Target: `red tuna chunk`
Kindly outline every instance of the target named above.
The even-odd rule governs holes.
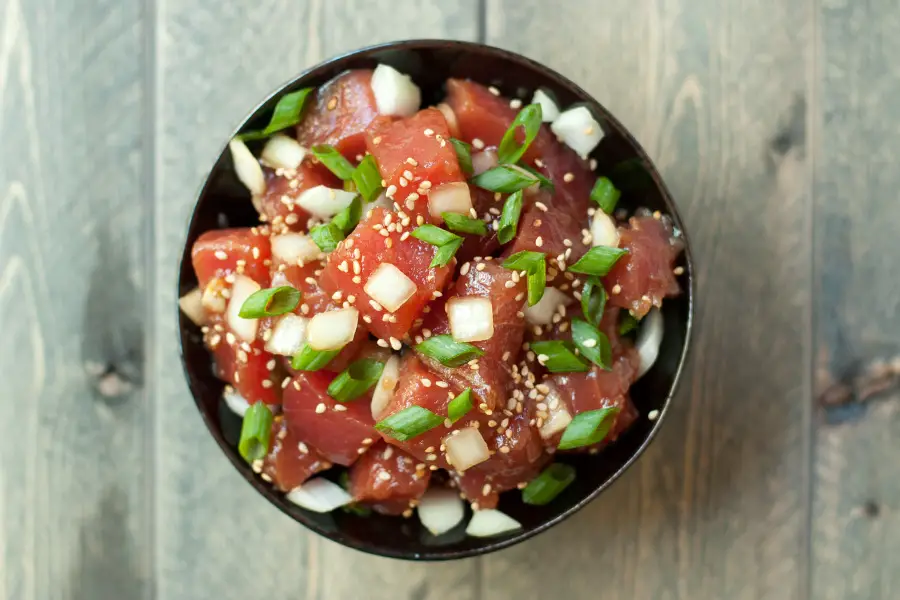
[[[305,160],[296,171],[286,171],[279,175],[267,168],[267,186],[265,195],[261,199],[259,205],[260,219],[270,224],[274,232],[279,233],[287,230],[300,232],[308,230],[308,223],[311,215],[296,203],[297,198],[306,190],[322,185],[332,188],[341,188],[343,183],[322,165]]]
[[[371,505],[376,512],[395,515],[403,513],[423,495],[427,488],[430,478],[430,471],[425,468],[416,469],[416,465],[421,463],[399,449],[380,441],[371,447],[351,468],[349,474],[350,487],[349,491],[356,501]]]
[[[273,422],[270,440],[270,450],[263,463],[262,473],[272,480],[273,485],[280,490],[286,492],[299,486],[316,473],[328,469],[333,465],[306,444],[288,427],[284,418],[280,416],[276,416]]]
[[[201,289],[205,288],[213,278],[223,278],[236,273],[241,273],[253,279],[264,288],[269,284],[269,267],[263,262],[271,257],[271,251],[267,229],[253,227],[216,230],[205,232],[197,239],[192,248],[192,263]]]
[[[279,383],[284,372],[280,369],[272,354],[266,351],[262,342],[258,339],[251,344],[241,341],[230,332],[224,319],[220,315],[212,316],[205,338],[206,345],[214,353],[215,369],[218,378],[230,383],[242,397],[252,404],[263,402],[270,405],[281,403],[281,398]]]

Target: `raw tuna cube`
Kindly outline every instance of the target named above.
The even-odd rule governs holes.
[[[267,228],[247,228],[215,230],[203,233],[194,244],[192,250],[192,262],[201,290],[206,288],[213,278],[225,278],[236,273],[241,273],[253,279],[263,287],[269,286],[269,266],[265,263],[271,258],[271,253]]]
[[[288,428],[285,419],[281,416],[276,416],[273,422],[270,441],[270,450],[264,461],[262,469],[263,477],[268,477],[279,490],[286,492],[299,486],[316,473],[331,468],[331,464],[306,444],[293,432]]]
[[[265,195],[261,199],[259,209],[261,220],[269,223],[276,234],[287,230],[296,231],[306,231],[310,216],[303,208],[296,204],[296,200],[304,191],[320,185],[340,189],[343,183],[321,164],[314,164],[309,160],[305,160],[296,171],[282,171],[279,175],[267,168],[267,186]]]
[[[281,391],[278,383],[282,380],[284,372],[279,366],[273,355],[265,350],[263,342],[257,340],[250,344],[241,341],[232,334],[221,316],[215,315],[209,324],[204,340],[206,345],[214,354],[215,370],[218,378],[229,383],[251,404],[262,402],[271,405],[281,403]]]
[[[370,394],[348,403],[338,403],[327,394],[327,387],[335,377],[335,373],[327,371],[301,372],[295,376],[284,390],[283,410],[288,426],[298,437],[317,450],[323,456],[334,463],[346,466],[352,465],[377,437],[370,409]]]
[[[590,248],[582,242],[584,237],[583,230],[588,222],[579,215],[573,215],[566,211],[553,208],[543,209],[554,204],[548,195],[541,194],[536,197],[536,202],[528,206],[521,215],[516,238],[504,248],[503,256],[507,257],[518,252],[528,250],[547,254],[548,281],[553,281],[554,275],[549,269],[559,270],[561,266],[573,263]]]
[[[418,500],[427,489],[430,478],[430,471],[424,468],[416,469],[417,460],[399,449],[380,441],[374,444],[349,470],[350,486],[349,491],[355,500],[372,506],[375,511],[384,514],[395,515],[403,513]]]
[[[430,268],[430,263],[437,251],[436,247],[405,234],[415,226],[399,224],[397,215],[377,206],[370,211],[352,233],[329,257],[328,262],[320,278],[320,286],[330,294],[340,293],[338,301],[353,299],[353,304],[360,312],[368,330],[383,340],[404,338],[426,305],[444,286],[450,274],[450,267]],[[398,269],[416,285],[415,293],[391,314],[368,295],[364,289],[370,277],[383,263],[389,263]]]
[[[364,154],[366,150],[364,132],[378,115],[377,108],[371,86],[372,70],[352,70],[337,76],[319,88],[315,93],[315,98],[308,107],[302,121],[297,128],[297,137],[300,144],[305,147],[321,144],[327,144],[333,146],[349,160],[354,161],[358,155]]]

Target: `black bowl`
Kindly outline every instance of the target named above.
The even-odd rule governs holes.
[[[633,399],[642,416],[627,433],[597,456],[567,456],[564,460],[577,468],[578,478],[548,506],[525,506],[515,491],[503,495],[499,508],[519,521],[524,528],[514,534],[485,539],[465,537],[464,525],[438,538],[430,535],[415,518],[374,516],[364,517],[338,511],[333,514],[316,514],[297,507],[252,472],[235,449],[241,421],[220,402],[223,385],[212,373],[210,354],[204,349],[197,327],[180,315],[180,337],[184,368],[195,402],[211,434],[233,465],[263,497],[298,522],[317,533],[349,547],[384,556],[415,560],[442,560],[476,556],[516,544],[554,526],[594,499],[637,459],[661,426],[687,354],[693,311],[693,275],[691,253],[687,245],[680,261],[686,272],[681,280],[685,293],[664,304],[665,333],[657,364],[631,388]],[[467,78],[500,88],[504,95],[529,99],[537,87],[552,89],[562,107],[581,102],[590,108],[604,129],[605,137],[592,155],[598,162],[598,172],[608,175],[623,192],[620,206],[630,210],[643,207],[669,214],[683,234],[684,226],[672,199],[650,159],[621,123],[580,87],[549,68],[512,52],[474,43],[431,40],[412,40],[378,45],[339,56],[307,70],[275,92],[249,114],[237,131],[263,128],[280,96],[301,88],[320,85],[348,68],[372,68],[384,62],[411,76],[423,91],[423,106],[440,102],[447,77]],[[222,149],[200,193],[187,232],[178,281],[180,295],[197,286],[190,259],[190,248],[201,232],[226,226],[248,226],[256,223],[256,216],[247,192],[234,175],[227,146]],[[652,411],[658,411],[658,418],[652,421],[646,417]]]

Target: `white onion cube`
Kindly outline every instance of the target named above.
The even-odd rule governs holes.
[[[466,529],[467,534],[474,537],[488,537],[502,534],[521,529],[522,525],[517,521],[505,514],[495,509],[486,509],[475,511]]]
[[[443,115],[448,126],[450,132],[453,137],[460,137],[460,131],[457,118],[452,108],[447,103],[439,103],[436,107]]]
[[[442,213],[447,212],[469,215],[470,211],[473,207],[473,204],[469,187],[467,183],[463,182],[453,182],[440,185],[430,191],[428,199],[429,214],[440,222]]]
[[[483,341],[492,338],[494,331],[492,302],[486,298],[472,296],[470,297],[454,297],[447,302],[446,309],[452,336],[454,340],[461,342]]]
[[[294,202],[312,215],[321,219],[328,219],[350,205],[357,194],[343,190],[330,188],[320,185],[303,191]]]
[[[659,350],[663,338],[664,328],[664,322],[663,317],[659,309],[653,308],[641,321],[640,326],[635,343],[635,345],[640,357],[640,362],[638,370],[638,377],[643,376],[653,365],[658,358]]]
[[[565,294],[554,287],[547,287],[538,303],[532,306],[526,306],[523,311],[527,322],[533,325],[550,325],[554,316],[561,305],[566,306],[570,305],[573,301],[571,297]]]
[[[491,169],[499,165],[497,153],[492,149],[488,149],[483,151],[472,154],[471,158],[473,170],[473,175],[478,175]]]
[[[567,406],[561,399],[557,388],[552,383],[544,382],[551,390],[546,395],[544,403],[548,405],[548,416],[538,431],[543,439],[548,439],[565,430],[571,422],[573,418]]]
[[[312,349],[320,351],[337,350],[346,345],[354,338],[358,324],[358,310],[354,308],[345,308],[337,310],[320,313],[311,318],[307,327],[307,341]]]
[[[255,197],[262,196],[266,190],[265,178],[261,166],[242,140],[234,139],[229,144],[229,148],[232,156],[235,172],[238,178],[251,193]]]
[[[265,346],[268,352],[285,356],[292,356],[298,352],[306,341],[306,332],[308,327],[309,319],[292,313],[288,313],[279,318],[272,330],[271,335]]]
[[[205,324],[206,320],[206,313],[202,303],[202,293],[199,288],[195,288],[179,299],[179,306],[182,312],[196,325],[201,326]]]
[[[446,458],[455,470],[462,472],[490,458],[490,451],[485,441],[477,429],[468,426],[442,439],[446,449]]]
[[[244,303],[250,296],[261,288],[254,280],[244,275],[236,275],[228,305],[226,313],[226,320],[232,332],[243,341],[251,344],[256,338],[258,327],[258,319],[245,319],[238,315]]]
[[[385,64],[379,64],[374,70],[371,81],[371,85],[378,112],[383,115],[407,117],[416,113],[421,103],[421,92],[410,77]]]
[[[340,486],[322,477],[310,480],[287,493],[286,498],[291,502],[303,508],[320,513],[326,513],[352,502],[354,498]]]
[[[369,277],[364,287],[365,292],[389,312],[394,313],[417,292],[417,285],[399,269],[391,263],[381,263]]]
[[[619,235],[617,227],[613,219],[608,215],[599,210],[593,216],[590,229],[592,240],[592,246],[600,246],[617,247],[619,243]]]
[[[290,265],[303,265],[317,259],[323,254],[310,236],[299,233],[286,233],[270,237],[272,254],[276,259],[282,263]]]
[[[434,535],[440,535],[456,527],[464,519],[464,504],[458,493],[451,489],[430,487],[422,497],[417,508],[417,513],[422,524]]]
[[[228,286],[224,279],[216,277],[210,280],[203,291],[201,301],[203,307],[208,313],[223,314],[227,307],[227,301],[224,294]]]
[[[534,94],[532,102],[534,104],[540,104],[542,111],[542,122],[551,122],[560,116],[560,111],[554,100],[546,93],[542,89],[537,89]]]
[[[384,365],[381,376],[373,389],[370,406],[372,415],[374,420],[379,421],[392,400],[400,377],[400,358],[397,356],[391,356]]]
[[[249,407],[248,401],[229,386],[228,385],[223,393],[223,399],[230,410],[236,414],[242,417],[244,416]]]
[[[283,134],[278,133],[269,138],[261,154],[262,160],[268,165],[276,169],[296,170],[300,166],[308,151],[300,145],[296,140]]]
[[[553,133],[583,158],[587,157],[599,143],[603,137],[603,130],[588,109],[582,105],[562,112],[553,122],[550,127]]]

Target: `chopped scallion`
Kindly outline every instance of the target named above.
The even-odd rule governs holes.
[[[639,325],[640,321],[629,313],[624,313],[621,318],[619,325],[619,335],[626,335],[637,329]]]
[[[476,176],[471,180],[472,184],[490,191],[504,193],[511,193],[531,186],[539,182],[538,177],[522,168],[516,165],[501,165]]]
[[[599,177],[596,181],[589,197],[598,204],[601,210],[607,214],[612,214],[621,195],[621,193],[607,177]]]
[[[343,234],[342,238],[349,234],[358,224],[362,215],[362,201],[359,196],[356,196],[347,207],[342,210],[333,217],[331,223],[339,229]]]
[[[573,272],[597,276],[601,277],[607,275],[615,264],[629,250],[604,246],[595,246],[586,253],[575,263],[568,268],[568,271]]]
[[[371,387],[375,385],[380,377],[384,367],[384,363],[371,359],[361,359],[352,363],[332,381],[327,390],[327,394],[339,402],[346,402],[354,400],[365,394]]]
[[[576,471],[572,466],[559,463],[554,463],[545,469],[522,490],[522,499],[525,504],[534,505],[546,505],[558,496],[576,478]]]
[[[277,103],[269,123],[263,130],[246,132],[237,136],[242,140],[247,141],[265,138],[281,130],[299,123],[302,117],[302,112],[308,95],[312,92],[312,88],[306,88],[284,95]]]
[[[523,169],[535,176],[539,183],[539,187],[549,190],[551,193],[555,191],[555,187],[552,181],[547,177],[538,171],[537,169],[527,165],[518,165]]]
[[[459,367],[471,360],[479,357],[485,354],[482,350],[471,344],[454,341],[451,335],[446,334],[429,337],[414,347],[417,352],[436,360],[445,366],[453,368]]]
[[[589,363],[576,354],[573,347],[570,343],[557,340],[531,342],[530,349],[537,355],[539,363],[546,367],[548,371],[556,373],[569,372],[585,372],[591,369]]]
[[[595,410],[583,412],[576,415],[566,428],[558,446],[559,450],[567,450],[591,445],[601,442],[606,436],[614,423],[619,412],[619,408],[614,406]]]
[[[466,388],[463,392],[450,401],[448,408],[448,418],[454,423],[467,414],[473,407],[471,388]]]
[[[373,202],[378,196],[383,188],[381,184],[382,178],[376,160],[372,154],[365,156],[353,172],[352,179],[357,189],[366,202]]]
[[[527,275],[527,281],[528,305],[533,306],[539,302],[544,294],[546,283],[546,265],[545,258],[542,256],[540,260],[529,269]]]
[[[332,146],[323,144],[311,147],[312,154],[335,175],[342,180],[346,181],[352,179],[354,168],[352,164]]]
[[[528,271],[546,259],[543,253],[531,251],[522,251],[512,255],[505,260],[502,266],[505,268],[519,271],[523,270]]]
[[[583,356],[595,364],[606,370],[610,370],[612,363],[612,350],[608,337],[594,326],[580,319],[572,319],[571,324],[573,342]]]
[[[519,190],[510,195],[505,201],[499,222],[498,233],[498,241],[502,244],[507,244],[514,238],[517,232],[517,228],[523,205],[523,192]]]
[[[471,157],[471,145],[455,138],[451,138],[450,140],[456,152],[458,161],[461,169],[465,175],[470,175],[474,172]]]
[[[312,349],[308,344],[304,344],[300,351],[291,358],[291,366],[294,370],[301,371],[318,371],[324,367],[336,356],[340,353],[340,350],[320,351]]]
[[[333,222],[317,225],[310,230],[309,235],[322,252],[329,253],[335,250],[337,246],[345,237],[341,228]]]
[[[242,305],[239,312],[239,317],[246,319],[253,319],[284,314],[295,309],[299,303],[302,295],[300,291],[290,286],[281,286],[276,288],[269,288],[256,291],[247,298]]]
[[[445,212],[440,215],[449,229],[455,232],[473,234],[483,236],[488,235],[487,227],[484,221],[465,215],[454,213]]]
[[[542,110],[540,104],[530,104],[520,111],[503,137],[498,147],[498,159],[501,164],[516,164],[525,153],[539,132],[542,121]],[[517,140],[518,127],[524,128],[524,141],[520,144]]]
[[[438,246],[442,246],[457,240],[462,239],[458,236],[434,225],[426,224],[418,227],[414,230],[411,235],[416,238],[427,243]]]
[[[272,423],[274,418],[273,414],[266,404],[262,402],[256,402],[247,409],[243,419],[238,449],[242,457],[249,463],[262,459],[268,454]]]
[[[447,265],[452,260],[456,253],[463,243],[463,239],[459,238],[446,244],[439,246],[437,251],[429,266],[431,268],[442,267]]]
[[[581,304],[583,313],[586,320],[597,327],[602,319],[607,299],[607,294],[599,278],[591,276],[587,278],[582,287],[581,295]]]
[[[379,431],[401,442],[414,438],[442,424],[445,418],[417,405],[413,405],[376,423],[375,428]]]

